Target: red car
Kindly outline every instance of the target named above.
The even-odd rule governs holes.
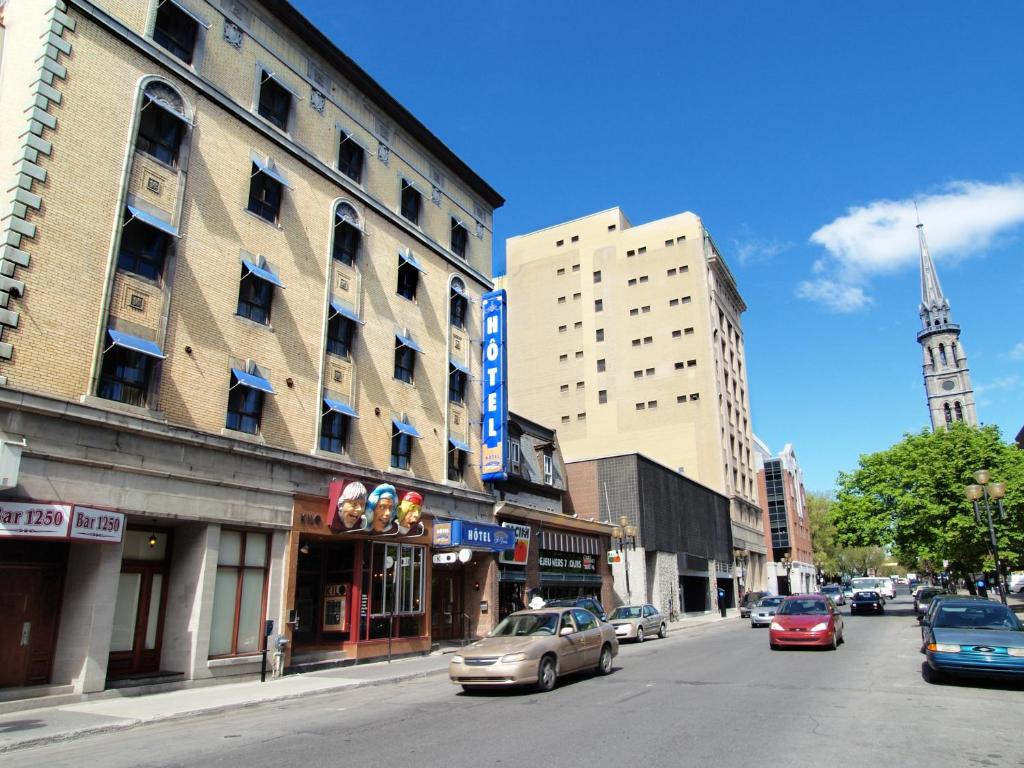
[[[821,594],[800,594],[787,597],[778,608],[770,624],[769,635],[770,647],[774,650],[787,646],[810,646],[829,647],[834,650],[844,641],[844,628],[842,616],[830,598]]]

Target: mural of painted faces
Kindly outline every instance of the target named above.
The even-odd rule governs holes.
[[[413,491],[404,494],[400,503],[397,518],[399,532],[405,534],[419,535],[422,531],[421,514],[423,499],[422,495]]]
[[[397,492],[393,485],[383,484],[373,490],[368,497],[363,518],[365,528],[373,533],[384,533],[390,531],[395,517],[397,502]]]
[[[363,519],[367,498],[367,492],[365,486],[358,482],[350,482],[344,488],[338,502],[339,512],[342,528],[346,530],[357,530],[363,527]]]

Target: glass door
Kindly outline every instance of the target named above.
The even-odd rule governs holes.
[[[164,611],[166,600],[166,584],[170,533],[166,532],[145,532],[128,530],[125,535],[124,551],[116,601],[108,667],[108,679],[121,678],[152,673],[159,670]]]

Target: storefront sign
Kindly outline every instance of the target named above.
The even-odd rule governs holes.
[[[608,564],[617,564],[622,562],[622,556],[620,551],[616,550],[609,550],[607,554],[607,560]]]
[[[483,328],[482,348],[483,354],[482,449],[482,479],[487,482],[507,479],[507,440],[508,410],[507,387],[507,298],[504,289],[487,292],[482,296]]]
[[[513,549],[515,542],[514,534],[505,527],[462,520],[435,522],[433,543],[435,547],[457,547],[494,552],[502,552]]]
[[[22,538],[67,539],[71,516],[71,506],[60,504],[43,504],[16,502],[0,502],[0,538]]]
[[[122,513],[76,505],[73,511],[69,537],[73,539],[89,540],[116,543],[122,540],[126,516]]]
[[[513,532],[515,539],[513,549],[504,551],[499,554],[499,563],[505,564],[526,565],[528,560],[531,529],[528,525],[524,525],[515,523],[503,522],[502,527],[506,528]]]
[[[399,491],[391,484],[381,484],[368,493],[366,488],[361,482],[336,480],[330,483],[328,489],[328,512],[326,524],[332,532],[381,536],[403,536],[414,537],[423,535],[424,527],[421,521],[423,496],[415,491],[404,492],[399,502]]]
[[[541,569],[546,571],[584,573],[597,573],[597,560],[594,555],[559,552],[550,550],[541,550],[538,562]]]

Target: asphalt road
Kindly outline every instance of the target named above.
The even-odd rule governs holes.
[[[153,725],[14,752],[3,757],[4,768],[27,766],[167,767],[172,766],[445,766],[449,768],[492,766],[682,765],[707,767],[801,765],[902,767],[1024,766],[1024,686],[981,684],[928,685],[922,678],[918,627],[905,594],[890,602],[885,617],[845,615],[847,642],[837,651],[769,651],[766,629],[753,630],[740,618],[673,632],[668,639],[623,646],[611,676],[567,678],[552,692],[467,695],[441,677],[311,697],[301,701],[250,708],[235,713]]]

